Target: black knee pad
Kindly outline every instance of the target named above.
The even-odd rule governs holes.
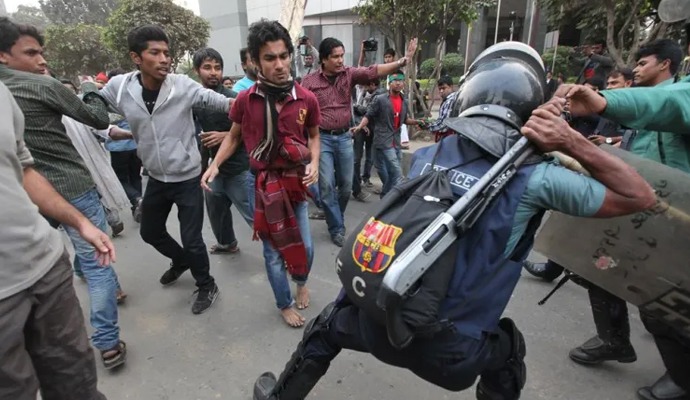
[[[310,337],[319,332],[327,330],[329,325],[333,318],[337,310],[336,302],[331,302],[324,308],[318,316],[309,321],[305,327],[301,345],[307,342]]]
[[[520,398],[521,391],[526,383],[526,366],[524,362],[524,358],[526,354],[526,348],[524,337],[510,318],[504,318],[499,321],[499,328],[508,335],[510,341],[511,349],[505,365],[497,370],[483,373],[480,381],[478,385],[476,394],[478,400],[516,400]]]

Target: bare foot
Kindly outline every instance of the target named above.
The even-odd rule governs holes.
[[[288,325],[294,328],[302,327],[305,322],[305,318],[301,315],[292,307],[287,308],[283,309],[282,308],[281,313],[284,320]]]
[[[298,309],[302,310],[308,308],[310,303],[310,295],[309,291],[307,287],[303,285],[298,285],[296,295],[296,305]]]

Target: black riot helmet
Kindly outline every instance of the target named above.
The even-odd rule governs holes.
[[[500,43],[492,46],[483,51],[472,64],[463,79],[455,105],[453,115],[461,114],[472,107],[486,105],[496,105],[504,107],[510,110],[515,114],[519,125],[527,121],[532,111],[545,102],[546,85],[545,70],[540,56],[535,50],[524,43],[510,41]]]

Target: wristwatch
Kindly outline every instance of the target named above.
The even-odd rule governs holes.
[[[613,139],[609,137],[605,139],[605,143],[607,144],[611,144],[613,143]]]

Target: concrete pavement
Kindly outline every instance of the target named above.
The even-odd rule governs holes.
[[[118,254],[117,270],[122,286],[130,296],[120,310],[122,337],[128,344],[128,363],[117,372],[104,371],[98,359],[99,387],[110,400],[136,399],[141,400],[178,400],[211,399],[250,400],[254,379],[265,370],[281,371],[302,335],[302,330],[291,329],[284,324],[275,306],[271,290],[266,279],[260,242],[251,242],[251,231],[238,214],[234,214],[241,252],[235,255],[211,255],[211,270],[221,290],[220,298],[208,312],[199,316],[193,316],[190,310],[195,288],[191,275],[186,272],[174,286],[163,288],[157,281],[168,266],[169,261],[140,239],[137,224],[123,211],[126,228],[122,235],[114,240]],[[642,328],[637,310],[632,310],[632,340],[638,353],[638,362],[631,364],[610,363],[592,369],[576,365],[567,358],[569,349],[582,343],[592,335],[594,330],[585,290],[571,283],[562,288],[545,306],[535,304],[553,287],[524,273],[505,315],[514,318],[525,335],[527,343],[528,380],[522,399],[573,400],[581,399],[618,400],[635,399],[635,388],[654,382],[665,371],[650,336]],[[307,399],[334,400],[356,399],[389,400],[474,399],[474,390],[453,394],[428,384],[407,371],[387,366],[367,355],[344,350]],[[316,249],[314,266],[309,285],[312,292],[312,306],[304,313],[307,318],[313,317],[337,295],[340,285],[335,272],[334,258],[339,249],[330,242],[324,221],[310,221]],[[375,204],[375,195],[369,203],[350,202],[346,215],[346,223],[350,232]],[[74,280],[88,322],[88,298],[85,283]],[[171,234],[179,239],[176,208],[167,223]],[[207,221],[204,231],[207,247],[215,242]]]

